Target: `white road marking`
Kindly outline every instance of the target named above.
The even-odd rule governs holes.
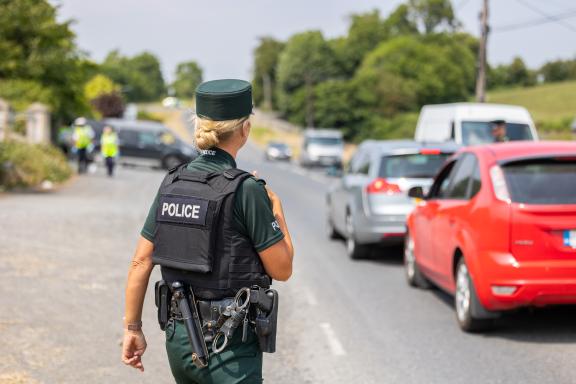
[[[326,338],[327,338],[328,344],[334,356],[345,356],[346,352],[342,344],[337,337],[332,327],[331,327],[330,323],[325,322],[320,324],[320,326]]]

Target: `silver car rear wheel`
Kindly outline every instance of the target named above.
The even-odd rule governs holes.
[[[368,253],[369,249],[369,245],[358,244],[355,238],[352,216],[349,212],[346,216],[346,247],[348,256],[353,259],[360,259],[366,257]]]
[[[325,229],[326,227],[326,233],[329,239],[333,239],[332,240],[341,238],[340,234],[338,232],[335,228],[333,224],[332,220],[330,216],[330,208],[328,205],[327,209]]]

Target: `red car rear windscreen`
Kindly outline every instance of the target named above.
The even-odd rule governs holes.
[[[520,203],[533,204],[576,204],[576,159],[572,158],[547,158],[543,159],[534,159],[510,163],[506,164],[503,168],[507,184],[512,201]]]

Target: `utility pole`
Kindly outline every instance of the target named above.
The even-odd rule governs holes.
[[[482,103],[485,102],[486,86],[487,58],[487,43],[489,31],[488,18],[488,0],[483,0],[483,7],[480,14],[481,32],[478,60],[478,70],[476,86],[476,97],[477,101]]]

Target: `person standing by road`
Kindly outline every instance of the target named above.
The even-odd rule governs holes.
[[[202,154],[192,162],[173,168],[165,178],[151,207],[132,261],[126,285],[125,328],[122,357],[123,363],[144,371],[142,360],[146,347],[141,320],[143,302],[150,274],[155,264],[160,264],[163,280],[156,284],[158,318],[161,326],[166,332],[166,348],[172,373],[177,383],[262,383],[262,352],[274,352],[278,298],[277,293],[269,288],[272,279],[286,281],[292,274],[293,247],[280,199],[263,181],[236,167],[235,157],[246,142],[251,129],[252,89],[250,83],[240,80],[216,80],[203,83],[196,89],[196,143]]]
[[[94,137],[94,133],[92,129],[88,124],[86,119],[82,117],[75,119],[73,135],[74,146],[78,160],[78,173],[82,174],[86,172],[88,167],[88,153],[89,149],[92,144],[92,140]]]
[[[101,138],[101,153],[104,159],[107,170],[107,173],[109,177],[113,176],[116,158],[119,154],[118,143],[118,138],[116,132],[109,126],[105,126]]]

